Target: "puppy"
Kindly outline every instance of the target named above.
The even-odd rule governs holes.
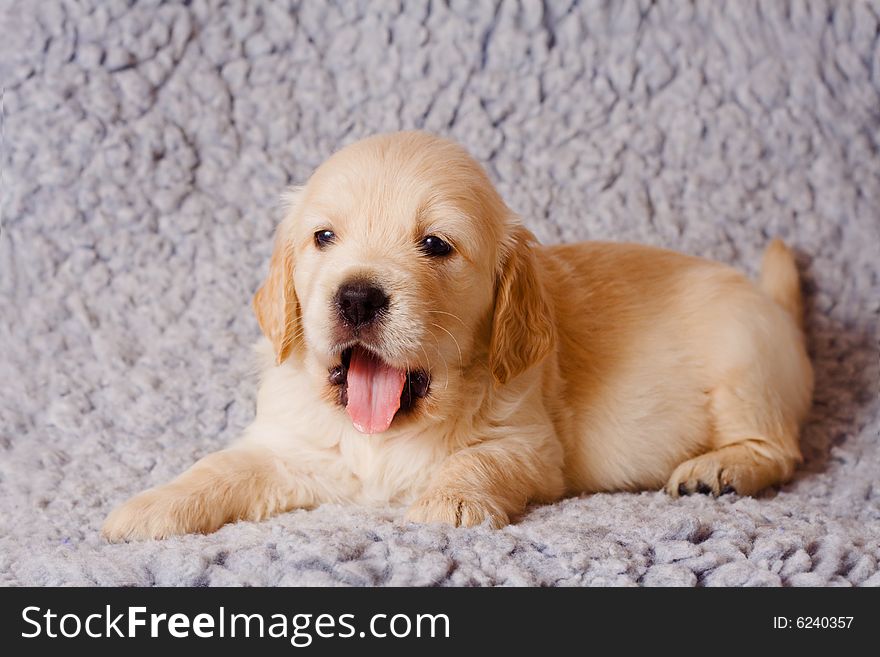
[[[799,461],[798,430],[811,402],[812,376],[801,325],[802,305],[794,259],[782,242],[773,241],[765,254],[759,287],[726,266],[660,249],[602,242],[541,247],[504,203],[479,165],[460,146],[422,132],[374,136],[339,151],[316,171],[305,187],[288,193],[286,217],[278,229],[268,277],[254,297],[254,309],[265,338],[258,348],[262,372],[255,420],[233,446],[203,458],[175,480],[134,497],[111,513],[102,530],[110,540],[158,538],[191,532],[212,532],[228,522],[263,519],[289,510],[333,502],[407,505],[409,521],[502,527],[531,504],[587,492],[665,489],[672,497],[693,493],[749,495],[789,479]]]

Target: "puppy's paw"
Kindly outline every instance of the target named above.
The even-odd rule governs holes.
[[[476,497],[449,489],[430,491],[424,495],[409,508],[405,518],[411,521],[421,523],[443,523],[458,527],[470,527],[479,525],[488,520],[490,527],[498,529],[509,524],[508,516],[491,498],[484,496]]]
[[[717,496],[732,493],[750,494],[755,491],[745,490],[749,488],[747,477],[742,476],[742,464],[728,463],[721,452],[710,452],[681,463],[673,472],[666,485],[666,491],[672,498],[697,493]]]
[[[112,542],[117,542],[130,540],[163,539],[170,536],[191,533],[207,533],[218,529],[200,509],[197,500],[160,488],[145,491],[116,508],[107,517],[102,528],[102,535]]]

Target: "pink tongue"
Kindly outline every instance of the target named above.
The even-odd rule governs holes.
[[[352,352],[347,375],[347,411],[353,422],[355,428],[362,433],[371,434],[380,433],[388,429],[400,405],[400,399],[406,378],[406,372],[391,367],[370,353],[362,349],[355,347]]]

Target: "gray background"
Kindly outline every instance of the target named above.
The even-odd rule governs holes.
[[[878,2],[503,2],[227,3],[24,2],[0,3],[0,73],[2,77],[2,235],[0,239],[0,582],[11,584],[787,584],[880,584],[880,405],[878,401],[878,314],[880,310],[880,43]],[[248,304],[267,266],[280,191],[301,181],[336,148],[375,131],[422,127],[458,139],[483,161],[505,198],[546,243],[595,238],[646,242],[718,259],[754,273],[769,236],[780,235],[798,250],[809,296],[808,336],[817,372],[815,403],[803,440],[807,462],[790,485],[756,499],[670,499],[659,493],[596,495],[531,510],[521,521],[501,531],[406,526],[399,511],[329,506],[224,528],[215,535],[111,546],[97,535],[110,508],[143,488],[166,481],[203,455],[231,441],[252,416],[255,388],[249,347],[260,334]]]

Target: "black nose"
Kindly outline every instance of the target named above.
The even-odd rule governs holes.
[[[337,292],[336,301],[338,311],[343,320],[351,326],[356,328],[372,322],[381,311],[388,306],[389,299],[382,289],[364,280],[353,280],[342,284]]]

